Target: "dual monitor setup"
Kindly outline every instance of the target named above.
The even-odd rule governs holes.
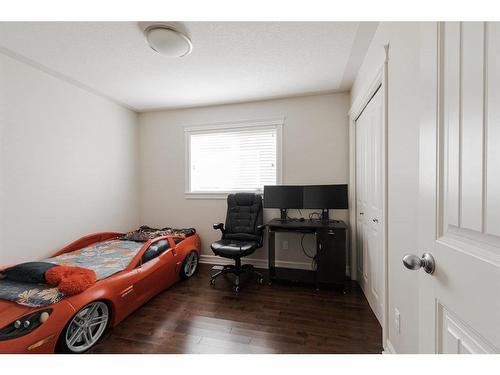
[[[289,217],[287,213],[288,209],[322,209],[321,219],[324,221],[329,221],[329,209],[348,209],[348,184],[336,184],[334,185],[284,185],[264,186],[264,200],[263,204],[264,208],[273,208],[280,209],[281,213],[281,221],[287,221]]]

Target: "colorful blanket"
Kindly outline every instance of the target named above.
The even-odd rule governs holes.
[[[67,266],[74,266],[86,268],[94,270],[97,276],[97,280],[101,280],[125,269],[130,263],[133,258],[138,252],[144,243],[124,240],[111,240],[103,242],[97,243],[81,249],[55,257],[46,259],[43,261],[55,264]],[[44,284],[22,283],[6,280],[0,280],[0,299],[9,300],[23,305],[37,307],[45,306],[59,302],[65,296],[57,288]]]
[[[50,305],[58,302],[64,298],[64,296],[57,288],[49,286],[46,284],[23,283],[9,280],[0,280],[0,299],[12,301],[25,306],[38,307]]]
[[[86,268],[94,270],[97,276],[97,280],[101,280],[125,269],[130,263],[133,258],[145,243],[123,240],[110,240],[90,245],[82,249],[60,255],[56,257],[45,259],[44,261],[63,266],[70,266]]]

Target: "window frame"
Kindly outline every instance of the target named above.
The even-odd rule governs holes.
[[[191,147],[190,137],[194,134],[203,134],[211,132],[238,130],[247,129],[251,130],[258,129],[276,129],[276,183],[281,185],[282,179],[282,157],[283,147],[282,142],[283,134],[284,117],[271,118],[258,120],[230,121],[226,122],[221,122],[184,127],[185,141],[185,182],[184,197],[187,199],[226,199],[228,194],[234,193],[234,191],[211,191],[195,192],[191,191]],[[262,190],[255,190],[254,192],[262,194]]]

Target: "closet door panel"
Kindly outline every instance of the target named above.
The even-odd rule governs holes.
[[[483,189],[482,185],[483,163],[483,125],[484,65],[484,23],[474,22],[466,22],[461,24],[462,45],[461,60],[462,60],[461,77],[462,81],[461,92],[462,116],[461,159],[462,166],[461,185],[461,227],[480,232],[482,231],[482,209]]]
[[[486,30],[487,62],[486,66],[488,79],[487,90],[486,89],[487,97],[486,106],[487,110],[486,133],[487,137],[486,148],[486,189],[485,206],[486,212],[485,233],[495,236],[500,236],[500,188],[500,148],[500,41],[500,24],[495,22],[486,24]]]

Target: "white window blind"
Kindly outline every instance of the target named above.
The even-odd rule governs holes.
[[[211,130],[190,132],[188,137],[189,147],[189,192],[222,192],[245,191],[261,191],[264,185],[272,185],[277,184],[278,169],[277,165],[278,137],[279,133],[276,125],[269,126],[228,128]]]

